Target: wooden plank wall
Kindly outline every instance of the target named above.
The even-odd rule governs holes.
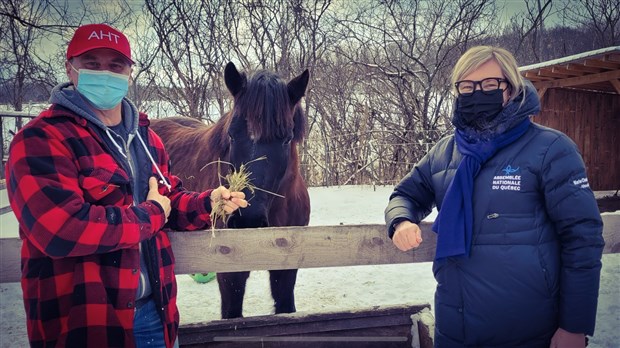
[[[567,89],[549,89],[545,94],[542,101],[542,109],[540,115],[533,118],[535,122],[561,131],[569,136],[578,146],[584,158],[588,174],[588,179],[593,190],[620,190],[620,95]]]

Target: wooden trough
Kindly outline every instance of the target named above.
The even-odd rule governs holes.
[[[413,347],[432,348],[431,336],[433,323],[428,304],[418,305],[383,307],[376,307],[360,310],[313,314],[296,313],[261,316],[223,320],[181,326],[179,334],[180,345],[186,347],[281,347],[332,347],[336,348],[351,347]]]

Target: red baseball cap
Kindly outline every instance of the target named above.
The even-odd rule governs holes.
[[[75,32],[73,37],[69,43],[66,55],[67,60],[82,54],[93,49],[104,48],[112,49],[122,54],[133,63],[131,56],[130,44],[126,36],[115,28],[105,24],[88,24],[79,27]]]

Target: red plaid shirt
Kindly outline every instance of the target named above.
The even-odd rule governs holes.
[[[140,269],[139,242],[154,237],[157,253],[159,282],[152,284],[154,297],[159,308],[163,308],[164,333],[168,347],[172,346],[177,334],[179,316],[176,304],[177,287],[174,272],[174,258],[168,236],[162,229],[165,219],[163,208],[151,200],[133,206],[131,179],[109,152],[98,134],[86,120],[59,106],[53,105],[17,133],[11,145],[6,174],[9,199],[20,226],[20,237],[23,241],[21,257],[22,271],[22,285],[29,339],[32,346],[111,347],[134,346],[133,332],[134,304]],[[168,158],[160,138],[148,128],[147,116],[141,113],[139,123],[142,130],[148,132],[148,139],[144,139],[154,154],[159,167],[172,186],[171,192],[161,185],[160,192],[170,198],[174,214],[170,215],[169,225],[182,230],[204,229],[210,222],[210,191],[198,193],[184,191],[178,178],[168,174]]]

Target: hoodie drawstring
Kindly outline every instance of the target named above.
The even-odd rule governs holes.
[[[137,137],[142,145],[148,157],[155,168],[161,179],[161,182],[167,187],[170,192],[172,189],[171,185],[169,184],[164,176],[156,162],[154,160],[148,148],[138,132],[136,132]]]
[[[116,141],[112,135],[111,136],[110,130],[108,127],[104,127],[107,135],[112,141],[113,143],[116,147],[119,153],[126,159],[127,159],[127,156],[122,148]]]

